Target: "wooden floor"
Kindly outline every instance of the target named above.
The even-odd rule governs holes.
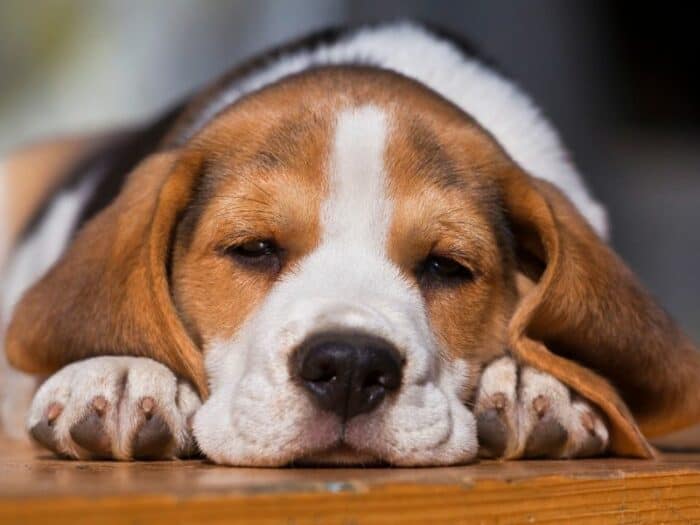
[[[700,455],[667,455],[656,461],[623,460],[619,459],[566,461],[483,462],[467,467],[431,469],[241,469],[220,467],[201,461],[130,463],[61,461],[34,449],[0,442],[0,523],[100,524],[105,523],[154,524],[203,523],[321,524],[410,523],[422,524],[457,523],[700,523]]]

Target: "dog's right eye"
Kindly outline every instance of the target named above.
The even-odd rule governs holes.
[[[432,254],[423,261],[417,272],[420,281],[425,287],[448,286],[454,286],[474,281],[475,275],[473,271],[459,262],[451,258]]]
[[[281,264],[280,251],[276,244],[272,240],[255,239],[231,247],[227,250],[227,254],[242,265],[263,270],[279,270]]]
[[[272,254],[276,252],[274,244],[270,241],[264,240],[253,240],[234,247],[234,250],[237,254],[246,257],[259,257]]]

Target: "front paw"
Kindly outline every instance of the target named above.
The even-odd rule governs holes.
[[[488,365],[482,373],[475,408],[481,457],[517,459],[515,458],[579,458],[601,455],[608,449],[609,435],[604,418],[598,410],[585,400],[573,393],[554,377],[530,367],[520,367],[511,357],[503,357]]]
[[[162,459],[188,456],[196,453],[196,446],[192,437],[190,423],[192,417],[202,402],[189,384],[179,379],[165,366],[147,358],[105,356],[88,359],[66,366],[43,383],[33,399],[26,424],[32,437],[41,445],[60,455],[80,459]]]

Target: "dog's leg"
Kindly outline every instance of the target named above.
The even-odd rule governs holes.
[[[190,420],[201,404],[200,399],[189,384],[179,379],[166,367],[148,358],[104,356],[87,359],[67,366],[49,378],[37,391],[28,415],[27,426],[32,437],[43,446],[61,455],[83,459],[113,458],[122,460],[139,459],[161,459],[188,456],[197,453],[190,429]]]
[[[480,456],[514,459],[543,457],[552,458],[574,458],[589,457],[603,454],[607,450],[609,435],[604,418],[598,410],[551,376],[530,367],[519,367],[511,357],[503,357],[488,365],[482,373],[475,406],[475,414],[477,419]]]

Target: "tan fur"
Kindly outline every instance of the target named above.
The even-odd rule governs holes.
[[[275,281],[294,269],[296,262],[315,248],[320,238],[319,216],[322,200],[325,195],[325,160],[330,147],[329,138],[330,121],[328,112],[289,113],[287,98],[265,97],[241,106],[234,114],[215,125],[198,140],[197,148],[204,151],[210,160],[205,176],[211,187],[206,191],[213,195],[202,205],[196,225],[189,225],[190,218],[185,219],[179,231],[174,254],[173,287],[175,301],[192,337],[204,348],[213,341],[231,338],[246,317],[264,297]],[[256,238],[273,241],[283,250],[282,267],[278,274],[242,266],[226,253],[227,248]]]
[[[448,361],[458,358],[468,360],[471,370],[476,370],[507,351],[506,327],[516,303],[517,296],[514,282],[515,268],[513,259],[505,257],[499,243],[496,227],[489,219],[493,187],[482,185],[480,171],[485,164],[503,161],[491,156],[493,152],[483,146],[484,136],[464,128],[464,117],[451,108],[436,104],[433,96],[426,93],[413,93],[410,106],[415,112],[402,111],[403,116],[397,117],[387,151],[391,197],[395,205],[389,241],[390,256],[409,279],[415,281],[415,270],[431,253],[453,258],[471,269],[476,276],[475,282],[457,287],[439,287],[422,291],[433,330],[446,353],[442,358]]]

